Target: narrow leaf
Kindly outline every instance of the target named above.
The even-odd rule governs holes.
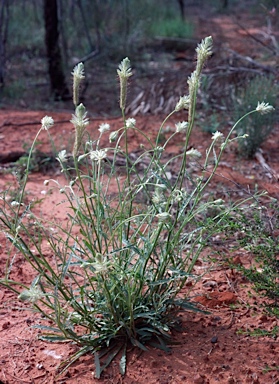
[[[119,366],[120,374],[124,376],[126,371],[127,356],[126,353],[126,344],[123,349],[121,358],[119,364]]]
[[[46,335],[41,335],[43,336],[39,336],[39,339],[44,341],[51,342],[68,342],[70,341],[63,336]]]
[[[95,370],[95,377],[98,379],[100,379],[101,373],[101,366],[100,364],[99,353],[97,352],[94,353]]]
[[[145,351],[148,351],[148,349],[141,343],[137,340],[133,338],[131,338],[131,341],[134,346],[136,346]]]

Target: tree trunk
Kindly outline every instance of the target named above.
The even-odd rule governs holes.
[[[55,100],[68,100],[70,96],[63,70],[62,57],[59,42],[58,15],[57,0],[44,0],[44,11],[45,33],[45,42],[47,54],[48,64],[48,70],[50,79],[51,87],[51,91],[54,96]]]
[[[183,21],[185,17],[184,3],[184,0],[178,0],[180,10],[180,14]]]
[[[8,0],[2,0],[0,3],[0,90],[1,92],[4,87],[4,82],[6,63],[6,47],[8,32],[9,10],[9,4]]]
[[[228,8],[228,0],[223,0],[223,8]]]

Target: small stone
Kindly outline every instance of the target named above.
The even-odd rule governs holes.
[[[233,258],[233,264],[236,265],[243,265],[243,263],[239,255]]]
[[[263,323],[267,322],[269,320],[267,316],[265,315],[261,315],[259,319],[260,322]]]
[[[222,320],[220,316],[215,316],[212,320],[212,321],[217,322],[221,321]]]
[[[193,381],[194,384],[204,384],[205,382],[204,377],[202,377],[202,376],[198,374],[194,376]]]
[[[10,325],[10,322],[5,322],[4,324],[3,322],[2,329],[4,330],[8,329]]]
[[[213,336],[211,340],[211,343],[214,344],[218,342],[218,337],[217,336]]]
[[[155,360],[153,360],[150,365],[151,365],[152,368],[155,368],[159,366],[159,362]]]

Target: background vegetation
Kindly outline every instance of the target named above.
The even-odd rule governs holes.
[[[59,35],[58,39],[63,70],[69,89],[72,85],[69,74],[74,65],[81,61],[85,63],[88,77],[81,96],[86,99],[88,107],[92,109],[88,101],[92,100],[96,111],[98,104],[106,103],[106,110],[97,113],[117,113],[117,101],[107,100],[107,91],[117,91],[117,80],[110,70],[118,62],[124,57],[131,57],[137,68],[136,79],[142,88],[150,87],[150,75],[156,84],[166,72],[172,82],[173,80],[172,58],[169,51],[194,49],[197,43],[203,36],[197,36],[197,27],[194,20],[195,10],[200,9],[198,17],[211,17],[221,12],[238,13],[242,10],[261,15],[264,26],[266,21],[264,7],[269,10],[277,6],[276,1],[268,0],[246,0],[245,2],[237,0],[140,0],[32,0],[0,0],[0,104],[34,108],[49,108],[52,99],[48,71],[48,53],[45,42],[45,20],[44,7],[49,8],[49,4],[54,4],[57,9]],[[171,47],[163,44],[157,37],[183,39],[182,47],[171,41]],[[55,107],[66,107],[61,102]],[[90,86],[94,78],[94,87]],[[175,78],[177,86],[180,82]],[[170,98],[167,93],[164,98]],[[188,71],[193,71],[191,66]],[[182,92],[178,90],[178,96]]]

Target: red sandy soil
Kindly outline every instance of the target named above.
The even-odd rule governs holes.
[[[204,308],[211,311],[208,315],[189,312],[182,312],[180,316],[182,331],[173,334],[174,346],[169,354],[151,348],[147,353],[131,348],[128,352],[127,372],[124,378],[119,375],[117,363],[112,363],[100,380],[94,379],[94,358],[90,355],[85,356],[71,366],[66,374],[57,377],[57,370],[61,362],[77,350],[71,343],[63,344],[49,344],[38,340],[38,331],[31,326],[42,321],[39,315],[26,310],[25,305],[18,301],[15,295],[7,289],[0,286],[0,383],[9,384],[63,384],[87,384],[91,383],[122,384],[165,384],[261,383],[272,384],[279,383],[279,344],[277,339],[263,337],[259,338],[238,334],[239,329],[251,330],[258,328],[269,330],[279,325],[279,320],[265,314],[259,305],[261,300],[255,295],[250,295],[250,284],[241,274],[223,266],[216,266],[203,276],[191,293]],[[212,186],[213,191],[233,185],[244,189],[257,187],[268,191],[271,196],[279,198],[278,180],[279,170],[278,152],[279,130],[277,125],[263,147],[263,157],[272,170],[272,175],[256,160],[243,160],[238,157],[234,148],[226,152]],[[60,149],[69,144],[69,138],[73,136],[73,129],[69,121],[72,112],[55,113],[42,111],[33,112],[4,110],[0,112],[0,152],[2,161],[10,153],[22,152],[22,143],[30,143],[39,129],[41,118],[47,114],[53,116],[57,124],[52,128],[52,135]],[[27,185],[28,199],[43,198],[43,202],[36,208],[47,217],[51,217],[53,210],[57,218],[65,219],[65,212],[57,204],[59,193],[45,194],[44,180],[50,178],[50,174],[32,173]],[[202,152],[211,141],[210,135],[196,126],[190,144]],[[19,254],[14,264],[14,276],[27,283],[32,280],[32,274]],[[148,132],[154,132],[162,121],[159,116],[137,117],[137,126]],[[1,235],[0,262],[2,275],[7,257],[7,242]],[[239,28],[226,16],[219,16],[218,27],[224,22],[229,30],[223,28],[224,34],[233,32],[230,27]],[[1,174],[0,190],[15,183],[14,176]],[[242,250],[234,256],[244,263],[250,263],[254,256]],[[43,132],[39,139],[41,143],[39,149],[49,151],[47,134]],[[202,259],[195,268],[196,273],[203,272],[208,266]],[[93,134],[102,120],[95,119],[91,121],[90,129]],[[121,119],[108,119],[112,127],[121,127]],[[171,148],[172,152],[178,151],[182,144],[177,140]],[[131,138],[131,150],[138,149],[138,143]],[[61,174],[53,172],[51,178],[61,178]],[[227,249],[220,247],[219,251],[226,256]],[[46,256],[49,251],[46,246]]]
[[[146,353],[132,348],[128,354],[127,372],[125,378],[119,377],[117,365],[111,364],[100,381],[94,379],[94,358],[89,355],[81,359],[71,367],[66,375],[55,378],[59,364],[75,350],[75,346],[70,344],[48,344],[37,339],[38,331],[31,326],[41,321],[40,316],[27,311],[24,305],[18,301],[13,293],[1,286],[0,330],[1,334],[0,347],[0,379],[5,383],[84,383],[158,383],[162,384],[199,383],[279,383],[278,361],[279,345],[277,340],[262,337],[256,338],[236,334],[239,329],[252,330],[256,328],[272,329],[279,321],[264,314],[257,304],[259,299],[255,296],[249,297],[250,284],[238,273],[224,267],[217,267],[206,274],[192,292],[203,306],[210,309],[210,315],[181,312],[182,333],[174,333],[175,344],[170,354],[151,349]],[[266,189],[274,197],[279,198],[279,189],[275,175],[279,174],[279,163],[274,154],[278,147],[279,131],[278,126],[263,147],[263,153],[274,173],[272,177],[257,161],[240,160],[234,150],[227,151],[223,160],[212,188],[221,190],[232,183],[225,178],[232,180],[244,189],[248,186],[252,189],[257,184],[260,189]],[[0,148],[2,157],[11,152],[22,151],[22,143],[34,137],[40,125],[39,123],[45,112],[1,111],[0,116],[1,137]],[[52,194],[44,195],[45,187],[42,182],[51,175],[32,173],[27,186],[28,199],[44,198],[38,209],[46,216],[50,218],[54,209],[56,218],[65,219],[65,211],[56,204],[61,198],[55,189]],[[51,129],[57,143],[62,134],[68,140],[73,130],[70,123],[58,123],[69,120],[70,113],[53,113],[53,117],[58,124]],[[21,281],[30,282],[33,277],[22,257],[17,256],[13,275]],[[210,134],[202,132],[197,126],[190,141],[194,147],[202,151],[210,141]],[[149,117],[137,117],[137,124],[149,133],[159,125],[160,118]],[[2,191],[9,182],[13,186],[13,175],[2,175],[0,185]],[[6,258],[6,242],[2,238],[1,257],[0,261],[3,272]],[[47,137],[44,131],[39,139],[41,143],[39,148],[45,151],[49,150]],[[237,255],[242,261],[249,263],[254,256],[243,252]],[[112,127],[121,126],[121,119],[109,120]],[[179,150],[182,144],[177,140],[172,147],[172,152]],[[197,273],[208,266],[201,261],[196,268]],[[91,131],[96,130],[100,122],[96,120],[91,122]],[[264,373],[265,366],[275,370]],[[132,147],[136,149],[138,144],[131,140]],[[23,125],[29,122],[39,122],[35,125]],[[62,177],[58,173],[51,176],[52,178]],[[227,250],[223,248],[224,257]]]

